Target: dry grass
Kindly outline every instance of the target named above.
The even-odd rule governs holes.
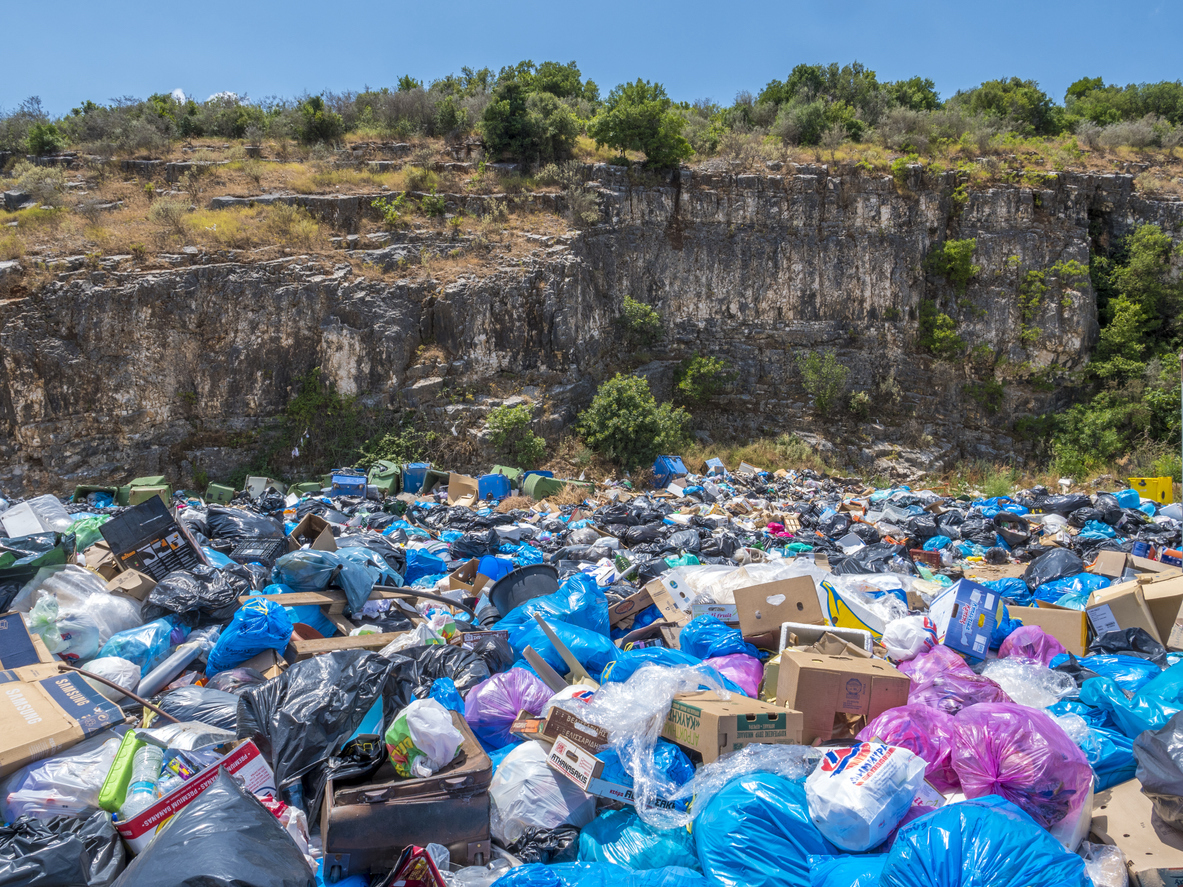
[[[800,438],[785,434],[775,438],[759,438],[746,443],[695,444],[683,451],[681,455],[688,470],[697,472],[708,458],[719,458],[729,470],[735,470],[742,460],[767,471],[803,469],[807,468],[820,472],[832,472],[836,469]]]
[[[515,510],[530,510],[534,503],[532,497],[521,495],[513,495],[502,500],[496,509],[497,513],[505,514]]]

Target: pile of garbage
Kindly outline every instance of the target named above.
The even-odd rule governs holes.
[[[269,478],[248,478],[245,490],[175,491],[160,477],[0,503],[0,883],[57,887],[297,887],[303,885],[474,887],[869,887],[1165,884],[1183,867],[1183,516],[1169,479],[1131,479],[1131,487],[1090,494],[1032,489],[982,499],[743,465],[731,472],[715,459],[691,473],[677,457],[660,457],[653,490],[619,481],[595,485],[501,467],[477,479],[415,463],[345,471],[289,488]]]

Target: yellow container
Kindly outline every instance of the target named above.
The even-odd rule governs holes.
[[[1155,478],[1128,478],[1129,486],[1136,490],[1141,497],[1152,500],[1158,504],[1169,504],[1173,502],[1173,481],[1171,477],[1159,477]]]

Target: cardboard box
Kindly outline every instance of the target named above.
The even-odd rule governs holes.
[[[937,627],[938,642],[970,657],[985,659],[988,653],[991,636],[999,620],[1002,604],[1002,595],[968,579],[961,579],[939,595],[930,605],[929,616]]]
[[[451,472],[448,476],[448,504],[471,507],[479,500],[479,481],[475,478]]]
[[[135,570],[127,570],[107,582],[106,586],[109,591],[127,595],[141,602],[145,601],[158,582],[150,577]]]
[[[817,624],[824,624],[825,620],[814,579],[808,575],[736,589],[734,594],[739,626],[744,637],[765,639],[778,638],[782,623],[789,622]]]
[[[863,725],[887,710],[906,704],[911,681],[907,676],[883,660],[827,656],[786,650],[781,653],[776,695],[777,703],[802,712],[804,719],[801,741],[805,744],[836,738],[834,727],[836,715],[841,720],[854,722],[846,725],[850,729],[857,723]]]
[[[1085,656],[1087,649],[1089,623],[1085,612],[1047,605],[1041,603],[1039,607],[1007,606],[1011,619],[1018,619],[1025,625],[1037,625],[1062,644],[1067,651],[1077,656]]]
[[[20,670],[0,673],[0,777],[7,776],[27,764],[59,753],[80,741],[124,720],[123,712],[95,689],[79,674],[67,673],[48,676],[35,680],[22,680],[20,676],[30,677],[27,669],[38,669],[39,665],[34,664]]]
[[[803,714],[799,711],[734,694],[726,701],[710,691],[676,696],[663,728],[662,736],[668,740],[699,753],[706,764],[716,760],[721,754],[754,743],[777,744],[798,744],[802,739]]]
[[[277,651],[269,649],[262,652],[242,663],[240,667],[252,668],[269,680],[282,674],[288,666],[287,662]]]
[[[1176,566],[1151,559],[1131,555],[1129,559],[1132,567],[1137,573],[1169,573],[1183,575],[1183,570]]]
[[[1151,800],[1142,794],[1140,784],[1135,778],[1094,795],[1090,841],[1119,847],[1125,855],[1130,887],[1183,887],[1183,833],[1164,822],[1154,810]]]
[[[40,636],[28,630],[23,614],[16,612],[0,614],[0,669],[17,669],[40,663],[53,663],[57,661],[49,652]]]
[[[880,640],[886,626],[881,618],[854,598],[844,598],[829,581],[822,580],[821,589],[825,596],[826,603],[825,622],[838,627],[853,628],[869,631],[875,640]]]
[[[631,787],[603,780],[604,761],[566,737],[558,737],[549,751],[547,762],[549,766],[561,773],[587,793],[636,806]],[[674,809],[675,805],[663,799],[654,799],[653,806]]]
[[[1120,579],[1126,570],[1128,563],[1128,556],[1126,552],[1106,550],[1099,552],[1094,562],[1086,567],[1087,572],[1108,577],[1112,579]]]
[[[163,797],[150,807],[128,820],[116,823],[117,829],[133,853],[141,853],[161,827],[208,788],[213,781],[219,768],[223,768],[237,779],[247,790],[256,795],[277,794],[273,773],[256,745],[250,740],[246,740],[206,768]]]
[[[306,514],[287,537],[288,548],[289,552],[300,550],[304,545],[308,545],[310,549],[333,552],[337,550],[331,526],[324,518],[314,514]]]
[[[1089,597],[1085,610],[1097,635],[1138,627],[1144,628],[1155,640],[1161,642],[1156,623],[1147,605],[1141,585],[1135,581],[1095,590]]]
[[[1183,577],[1174,577],[1159,581],[1141,582],[1144,599],[1153,619],[1160,638],[1169,645],[1177,622],[1180,610],[1183,606]],[[1183,644],[1183,636],[1178,640]]]
[[[690,614],[693,619],[703,615],[715,617],[731,627],[738,627],[740,623],[736,604],[692,604]]]
[[[479,573],[479,558],[473,558],[449,574],[449,588],[453,590],[460,590],[473,597],[477,597],[488,582],[488,577]]]
[[[511,726],[511,732],[525,740],[539,740],[552,743],[564,737],[595,755],[610,744],[610,737],[607,731],[597,726],[587,723],[570,712],[556,707],[551,709],[545,718],[536,716],[525,711],[521,711]]]
[[[609,607],[609,621],[611,626],[617,626],[625,623],[634,617],[639,612],[652,604],[653,600],[648,590],[644,588]]]
[[[111,580],[120,573],[119,568],[108,544],[103,540],[90,546],[84,553],[86,567],[99,575],[105,580]]]

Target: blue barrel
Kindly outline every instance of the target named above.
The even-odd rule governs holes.
[[[481,500],[490,499],[501,499],[510,495],[510,481],[506,476],[499,474],[487,474],[480,477],[478,481],[478,496]]]
[[[663,488],[667,486],[675,479],[686,475],[687,471],[681,457],[661,454],[655,461],[653,469],[654,473],[654,483],[657,488]]]
[[[430,463],[422,462],[405,464],[402,469],[402,488],[404,492],[412,493],[416,493],[420,492],[428,470],[430,467]]]

